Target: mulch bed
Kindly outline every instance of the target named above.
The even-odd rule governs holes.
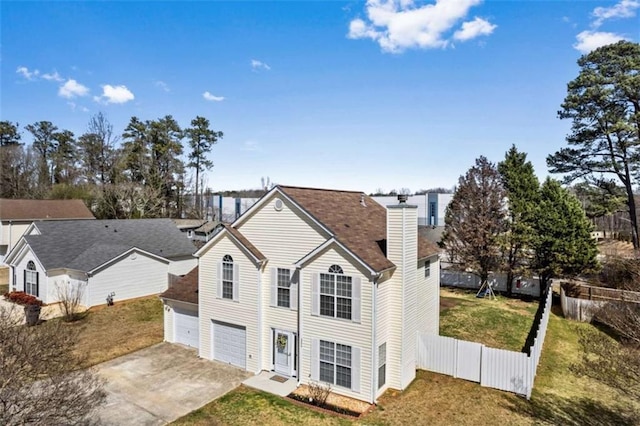
[[[297,405],[320,412],[336,415],[345,418],[358,418],[371,411],[376,406],[365,402],[333,393],[330,393],[325,405],[320,407],[309,402],[308,386],[302,385],[292,393],[288,395],[288,399]]]

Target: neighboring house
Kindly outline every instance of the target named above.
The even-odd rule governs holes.
[[[8,255],[7,262],[10,266],[10,290],[27,292],[39,298],[45,303],[59,302],[58,287],[67,286],[83,289],[82,305],[89,307],[107,303],[108,296],[117,301],[161,293],[167,289],[169,274],[184,275],[197,265],[197,259],[192,256],[195,247],[187,237],[179,231],[170,219],[132,219],[128,220],[96,220],[50,221],[34,222]]]
[[[165,293],[165,340],[199,347],[199,356],[232,364],[256,374],[264,370],[297,378],[299,385],[317,381],[331,383],[333,392],[373,403],[388,388],[405,389],[415,377],[417,332],[439,334],[439,263],[437,247],[418,235],[417,208],[404,202],[385,208],[361,192],[340,191],[276,186],[231,225],[226,225],[195,255],[199,258],[197,298],[194,277],[186,279],[182,290],[179,283]]]
[[[216,221],[210,221],[205,223],[194,231],[194,238],[199,241],[206,242],[210,240],[215,234],[218,230],[218,226],[220,222]]]
[[[27,229],[32,222],[42,220],[95,219],[91,211],[87,208],[82,200],[37,200],[15,199],[0,199],[0,264],[4,263],[4,259]]]
[[[207,222],[205,220],[197,219],[172,219],[172,220],[178,229],[185,234],[186,234],[189,239],[194,239],[195,235],[195,230],[199,228]]]

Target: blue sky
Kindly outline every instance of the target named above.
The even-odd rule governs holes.
[[[452,187],[480,154],[499,162],[512,144],[527,153],[541,179],[547,175],[545,157],[563,146],[570,124],[556,118],[569,81],[578,76],[577,58],[591,49],[623,38],[637,42],[640,38],[640,0],[594,1],[483,1],[478,0],[398,1],[375,0],[367,2],[314,1],[242,2],[1,2],[0,118],[24,125],[45,119],[80,136],[91,116],[102,110],[120,134],[133,115],[145,120],[172,114],[184,128],[196,115],[206,116],[225,135],[210,155],[215,165],[206,182],[213,190],[257,188],[263,176],[281,184],[371,191],[409,188]],[[29,132],[23,132],[23,141],[31,143]]]

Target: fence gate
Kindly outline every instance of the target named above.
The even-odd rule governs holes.
[[[457,348],[456,377],[480,383],[482,354],[483,344],[461,340],[457,340]]]

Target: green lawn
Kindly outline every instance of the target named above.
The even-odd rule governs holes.
[[[475,297],[475,293],[464,291],[453,291],[448,289],[441,292],[441,304],[452,308],[441,310],[441,319],[440,334],[465,340],[478,342],[494,348],[505,349],[517,351],[521,350],[532,325],[538,302],[527,302],[517,299],[510,299],[500,296],[493,300],[487,298],[481,299]]]
[[[507,425],[636,425],[640,424],[640,405],[619,392],[591,379],[576,376],[569,370],[572,363],[580,362],[581,347],[578,342],[578,330],[600,333],[596,328],[588,324],[572,322],[564,319],[556,306],[549,320],[548,331],[531,401],[512,394],[482,387],[478,384],[424,371],[418,371],[416,379],[404,392],[388,391],[380,400],[376,409],[359,420],[353,421],[305,409],[278,397],[242,387],[176,421],[176,425],[282,425],[293,424],[328,425],[342,424],[385,425],[435,424],[454,425],[500,424]],[[491,346],[518,350],[522,347],[538,304],[503,298],[494,301],[475,299],[474,294],[454,292],[444,289],[441,293],[442,304],[441,325],[444,334],[480,342]]]

